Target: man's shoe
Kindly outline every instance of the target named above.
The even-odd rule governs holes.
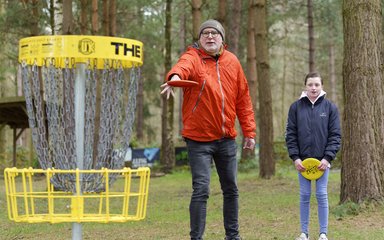
[[[321,233],[319,237],[319,240],[328,240],[327,236],[325,235],[327,234]]]
[[[295,239],[298,240],[309,240],[309,237],[306,235],[308,234],[302,233],[301,234],[298,238]]]

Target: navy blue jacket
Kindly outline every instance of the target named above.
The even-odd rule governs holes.
[[[289,109],[285,140],[290,158],[294,161],[299,158],[303,160],[310,157],[321,160],[323,158],[330,162],[335,158],[336,154],[340,148],[341,142],[341,133],[339,115],[337,106],[323,96],[321,96],[313,105],[307,97],[303,97],[293,103]]]

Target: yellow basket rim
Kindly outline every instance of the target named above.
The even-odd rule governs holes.
[[[36,65],[41,66],[53,64],[57,67],[71,67],[72,64],[89,62],[99,69],[104,68],[104,60],[119,62],[121,64],[111,64],[111,67],[117,67],[130,68],[136,66],[141,66],[143,63],[143,43],[137,40],[125,38],[104,36],[82,35],[47,35],[43,36],[37,36],[20,39],[19,44],[19,62],[29,65]]]

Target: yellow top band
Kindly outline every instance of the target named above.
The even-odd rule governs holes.
[[[85,63],[89,61],[93,65],[99,69],[104,69],[104,60],[116,60],[124,68],[130,68],[134,66],[141,66],[143,63],[143,43],[139,41],[130,39],[114,37],[85,35],[66,35],[48,36],[40,36],[24,38],[19,41],[19,62],[24,62],[29,65],[37,64],[39,66],[53,64],[57,67],[63,68],[67,66],[71,67],[73,63]],[[68,66],[68,61],[70,61]]]

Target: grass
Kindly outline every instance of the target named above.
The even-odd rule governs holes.
[[[291,166],[278,166],[276,176],[269,180],[265,180],[258,178],[257,170],[239,173],[238,179],[240,191],[240,229],[243,239],[247,240],[270,239],[295,239],[299,233],[298,185],[296,173]],[[146,220],[136,222],[118,223],[82,223],[83,239],[102,239],[115,240],[124,239],[147,240],[172,240],[189,239],[189,215],[188,208],[191,190],[191,178],[188,170],[182,170],[162,177],[151,178]],[[346,240],[384,239],[384,206],[363,205],[359,206],[352,204],[338,205],[340,189],[340,171],[332,170],[330,175],[329,190],[330,211],[329,224],[329,239]],[[46,223],[40,224],[15,223],[8,220],[5,198],[4,180],[0,180],[0,187],[0,231],[0,239],[72,239],[72,223],[50,224]],[[209,240],[223,239],[224,235],[222,220],[222,198],[217,176],[215,171],[212,175],[211,192],[208,207],[207,225],[204,239]],[[317,219],[316,200],[313,193],[311,201],[310,235],[315,239],[317,235]]]

